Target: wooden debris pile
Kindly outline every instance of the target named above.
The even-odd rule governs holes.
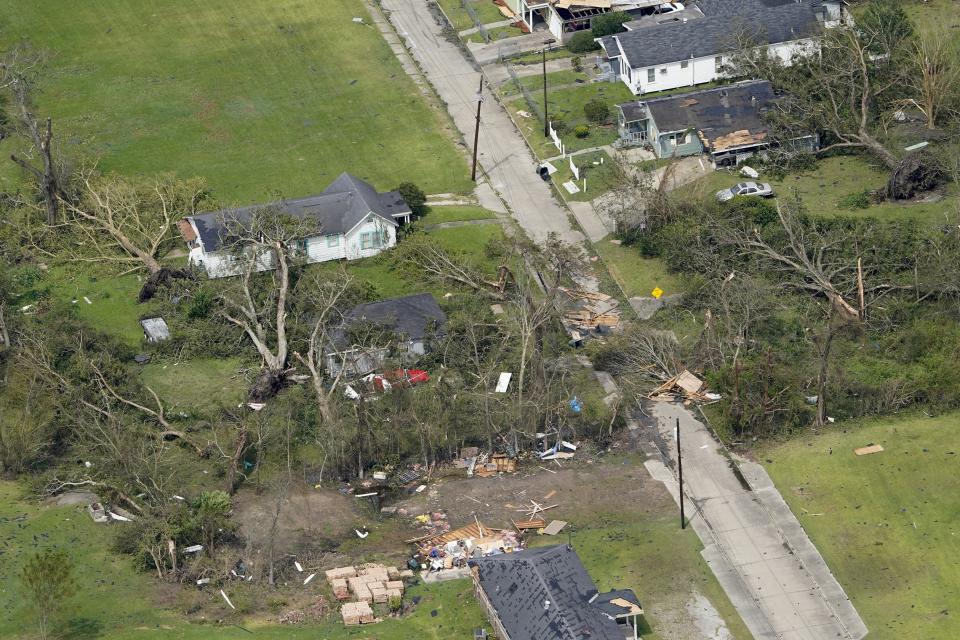
[[[326,578],[338,600],[345,601],[354,598],[354,602],[346,602],[341,609],[344,624],[352,625],[377,622],[369,603],[386,604],[393,598],[402,598],[405,587],[403,579],[413,577],[412,570],[400,570],[395,567],[372,563],[356,567],[342,567],[326,571]]]
[[[561,299],[563,315],[562,321],[566,329],[573,339],[579,341],[591,334],[618,329],[620,321],[619,301],[612,297],[603,293],[569,289],[564,287],[558,287],[564,295]]]
[[[507,456],[506,454],[494,454],[490,457],[489,462],[480,463],[479,458],[477,463],[473,469],[473,475],[480,477],[489,477],[501,473],[516,473],[516,460]]]
[[[650,393],[648,397],[652,399],[659,398],[674,398],[681,397],[687,400],[702,402],[709,402],[719,400],[721,396],[707,391],[704,381],[684,368],[682,372],[670,378]]]

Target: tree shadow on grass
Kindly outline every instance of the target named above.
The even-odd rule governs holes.
[[[63,640],[92,640],[102,635],[103,629],[103,624],[98,620],[80,617],[76,617],[68,620],[63,635],[61,636]]]

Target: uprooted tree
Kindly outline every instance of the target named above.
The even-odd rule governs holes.
[[[146,269],[152,281],[161,279],[165,273],[161,260],[175,242],[175,221],[195,213],[208,194],[202,179],[179,180],[170,174],[145,179],[98,173],[95,169],[88,169],[78,177],[78,198],[63,201],[67,213],[65,223],[74,236],[66,241],[65,252],[69,260],[112,264],[129,270]]]
[[[925,170],[932,157],[920,154],[909,154],[901,160],[883,141],[883,126],[892,114],[903,106],[905,97],[916,99],[916,94],[904,96],[904,75],[918,75],[916,57],[907,55],[915,40],[911,23],[897,3],[886,0],[871,0],[868,7],[870,18],[859,21],[856,26],[844,25],[825,30],[812,39],[813,45],[788,67],[756,42],[754,35],[748,32],[739,36],[736,54],[731,57],[727,70],[730,75],[769,78],[783,94],[767,117],[773,128],[771,139],[786,148],[795,140],[818,132],[824,145],[817,151],[820,155],[846,150],[868,153],[890,171],[903,176],[903,163],[920,164],[925,168],[906,171],[910,175],[941,176],[934,167]],[[895,198],[912,196],[917,190],[891,186],[886,195]],[[939,77],[947,72],[939,67],[932,74]]]
[[[240,272],[220,295],[222,317],[241,329],[256,349],[262,360],[261,371],[250,390],[250,398],[255,401],[263,401],[275,395],[284,386],[290,353],[288,325],[292,271],[298,265],[306,248],[303,240],[319,233],[315,219],[306,216],[300,218],[280,213],[275,207],[262,207],[245,214],[229,211],[223,214],[221,242],[229,249],[233,267]]]

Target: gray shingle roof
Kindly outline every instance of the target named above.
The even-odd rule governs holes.
[[[205,251],[214,251],[220,248],[226,238],[225,220],[229,218],[243,224],[249,222],[255,212],[267,206],[276,207],[279,212],[299,218],[311,217],[317,221],[317,234],[339,234],[347,232],[361,222],[366,215],[373,213],[395,225],[394,216],[410,213],[410,209],[398,192],[378,193],[371,185],[347,173],[343,173],[321,194],[277,202],[270,205],[255,205],[200,214],[192,217]]]
[[[344,342],[347,327],[353,322],[370,321],[405,336],[412,341],[419,341],[430,335],[439,336],[445,333],[446,316],[431,293],[420,293],[356,306],[346,314],[342,326],[333,332],[330,340],[336,348],[343,348],[347,346]]]
[[[588,602],[598,591],[575,551],[569,545],[555,545],[471,560],[470,564],[478,568],[478,580],[501,622],[512,640],[622,640],[624,636],[615,621]]]
[[[762,114],[776,99],[772,86],[767,80],[746,82],[644,101],[659,131],[666,132],[693,130],[701,133],[710,140],[738,131],[745,130],[755,133],[768,131]]]
[[[735,38],[737,33],[745,30],[761,43],[773,44],[801,39],[814,34],[819,24],[814,11],[809,4],[791,4],[757,10],[755,0],[728,0],[734,5],[731,9],[732,13],[709,13],[705,10],[706,17],[686,22],[671,22],[614,35],[619,40],[627,60],[633,68],[640,68],[721,54],[732,50],[736,47]]]

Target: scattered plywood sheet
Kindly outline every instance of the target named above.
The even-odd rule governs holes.
[[[512,373],[508,372],[501,372],[495,390],[496,393],[506,393],[510,383],[512,377]]]
[[[525,520],[514,522],[515,528],[519,531],[534,529],[541,529],[545,527],[546,523],[543,519],[532,519],[530,520]]]
[[[625,613],[634,614],[643,614],[643,610],[635,604],[625,599],[621,598],[616,598],[612,600],[611,599],[610,603],[623,608],[628,611]]]
[[[542,163],[542,166],[547,169],[548,173],[548,175],[552,175],[557,172],[558,169],[552,164],[550,162],[546,161]]]
[[[859,456],[868,455],[884,451],[883,445],[871,445],[859,448],[854,450],[855,455]]]
[[[557,520],[553,520],[543,529],[543,534],[548,535],[556,535],[567,525],[567,521]]]
[[[572,195],[581,192],[580,188],[572,181],[568,181],[563,183],[563,187],[568,193]]]

